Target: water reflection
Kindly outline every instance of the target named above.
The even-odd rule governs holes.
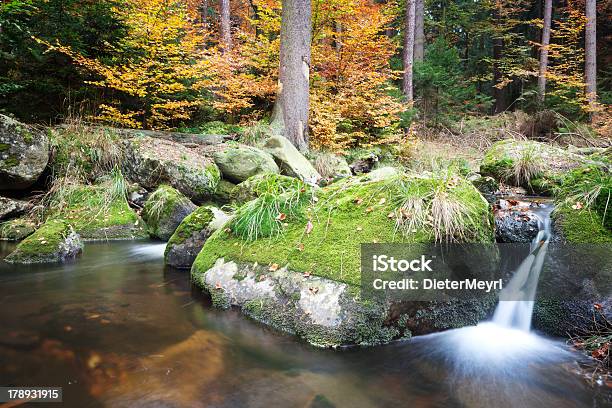
[[[611,398],[606,390],[589,388],[574,371],[576,357],[554,342],[537,351],[545,358],[537,358],[530,352],[512,363],[487,357],[478,341],[482,333],[459,331],[427,336],[383,347],[340,351],[319,350],[247,320],[234,311],[225,312],[211,309],[208,300],[190,286],[188,272],[164,269],[162,265],[163,244],[111,243],[88,245],[82,257],[75,263],[58,266],[34,267],[15,267],[0,263],[0,384],[5,385],[54,385],[64,387],[64,407],[332,407],[395,407],[399,405],[419,407],[471,407],[508,406],[573,407],[603,405]],[[459,350],[452,336],[471,336],[472,348]]]

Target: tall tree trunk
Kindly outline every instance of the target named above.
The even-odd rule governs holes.
[[[231,33],[230,10],[230,0],[220,0],[220,35],[221,43],[223,51],[227,51],[231,50],[232,44]]]
[[[272,118],[272,127],[283,134],[300,150],[304,151],[308,149],[309,76],[311,54],[311,35],[312,25],[310,0],[282,0],[282,7],[280,46],[280,61],[278,91]]]
[[[200,14],[201,22],[204,28],[207,28],[208,22],[208,13],[209,1],[207,0],[202,0],[201,4],[200,5]]]
[[[404,35],[403,63],[404,71],[402,89],[407,101],[411,103],[413,100],[413,68],[414,56],[415,34],[415,7],[416,0],[407,0],[406,9],[405,34]]]
[[[543,103],[545,99],[546,76],[548,61],[548,51],[550,40],[551,27],[552,9],[552,0],[545,0],[544,6],[543,27],[542,33],[539,65],[538,88],[538,102]]]
[[[586,0],[586,16],[587,20],[585,38],[585,71],[586,95],[591,111],[594,111],[597,96],[596,93],[596,0]]]
[[[424,44],[425,40],[424,31],[424,0],[416,0],[415,11],[415,36],[414,57],[414,61],[423,61],[424,55]]]
[[[495,100],[494,113],[500,113],[506,110],[508,104],[506,100],[507,92],[507,86],[500,88],[497,87],[502,78],[502,71],[500,65],[500,61],[502,60],[504,53],[504,40],[497,34],[493,39],[493,96]],[[498,0],[493,11],[493,19],[497,24],[501,24],[501,10],[502,6],[500,1]]]

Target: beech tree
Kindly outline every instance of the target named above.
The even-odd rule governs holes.
[[[596,13],[596,0],[586,0],[586,16],[587,20],[586,24],[585,41],[585,72],[586,96],[591,112],[595,109],[596,97]]]
[[[550,38],[552,13],[552,0],[545,0],[544,7],[543,25],[541,42],[539,66],[538,87],[538,100],[540,103],[544,102],[545,97],[546,79],[546,75],[548,63],[548,58]]]
[[[227,51],[231,50],[232,44],[231,32],[230,13],[230,4],[229,0],[220,0],[220,37],[223,50]]]
[[[415,11],[415,36],[414,57],[414,61],[423,61],[424,55],[424,45],[425,41],[424,30],[424,0],[416,0]]]
[[[300,150],[304,151],[308,149],[309,80],[310,74],[312,25],[310,0],[282,0],[282,8],[280,42],[280,59],[278,89],[272,117],[272,128],[281,133],[286,137]]]
[[[414,59],[415,37],[415,23],[416,0],[407,0],[406,7],[405,29],[404,40],[403,61],[404,73],[402,87],[403,93],[409,103],[413,101],[413,67]]]

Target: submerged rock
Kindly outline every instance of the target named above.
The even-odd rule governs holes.
[[[279,168],[271,155],[257,148],[248,146],[233,146],[214,153],[214,159],[222,174],[223,178],[235,183],[240,183],[252,176],[264,173],[279,173]]]
[[[15,190],[28,188],[35,183],[46,167],[49,159],[49,141],[46,135],[41,131],[0,114],[0,190]]]
[[[262,196],[240,208],[228,224],[208,238],[192,267],[192,279],[210,293],[217,305],[237,305],[246,314],[273,326],[296,334],[317,345],[372,344],[383,343],[411,332],[418,334],[475,323],[484,317],[493,305],[488,299],[478,300],[471,307],[456,301],[432,311],[425,302],[410,302],[406,305],[388,304],[360,299],[361,275],[360,243],[383,242],[431,244],[440,238],[427,222],[407,228],[401,208],[404,203],[420,201],[425,221],[430,216],[431,202],[435,194],[450,203],[461,202],[469,209],[469,215],[462,218],[461,232],[453,231],[462,242],[493,243],[493,231],[488,204],[470,182],[460,178],[419,177],[397,174],[390,178],[374,181],[349,178],[320,189],[312,190],[305,200],[282,201],[296,192],[289,187],[278,200]],[[273,206],[269,211],[265,210],[270,203],[284,205],[282,213]],[[254,209],[260,212],[255,221],[249,211]],[[247,233],[259,227],[258,235]],[[436,310],[444,310],[444,317],[436,314]]]
[[[201,249],[206,241],[212,233],[222,227],[230,217],[222,211],[214,207],[204,206],[198,208],[184,219],[169,240],[165,252],[164,256],[166,264],[178,268],[190,268]]]
[[[19,200],[12,199],[0,196],[0,220],[3,220],[17,217],[23,214],[29,210],[31,206],[28,202]]]
[[[182,144],[164,139],[145,137],[133,137],[125,141],[126,157],[124,164],[124,170],[127,177],[132,181],[147,189],[153,190],[162,184],[170,185],[195,202],[202,202],[209,198],[215,191],[220,179],[220,172],[217,166],[211,158],[200,153],[195,149],[191,149]]]
[[[36,224],[28,219],[22,218],[11,220],[0,224],[0,240],[9,241],[20,241],[35,232],[36,228]]]
[[[21,242],[14,251],[5,258],[5,261],[9,263],[31,264],[40,263],[59,263],[76,257],[82,250],[83,245],[79,236],[68,223],[60,220],[50,220],[44,224],[33,234]]]
[[[174,188],[166,185],[162,185],[147,198],[142,215],[148,227],[149,234],[162,240],[168,241],[183,220],[197,208],[190,200]]]
[[[274,157],[280,168],[282,174],[298,178],[308,183],[313,184],[320,180],[321,176],[312,165],[293,145],[289,140],[282,136],[278,135],[273,135],[264,144],[263,149]]]

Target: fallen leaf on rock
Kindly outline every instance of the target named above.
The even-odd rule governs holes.
[[[311,276],[311,273],[309,272],[304,272],[303,274],[304,278],[305,276],[306,278]]]
[[[269,270],[270,271],[274,272],[275,271],[279,269],[279,265],[276,263],[274,263],[270,265]]]
[[[318,293],[319,289],[320,288],[314,287],[310,287],[309,289],[311,293],[316,294]]]
[[[222,286],[220,282],[217,282],[215,286],[215,289],[222,289]]]

